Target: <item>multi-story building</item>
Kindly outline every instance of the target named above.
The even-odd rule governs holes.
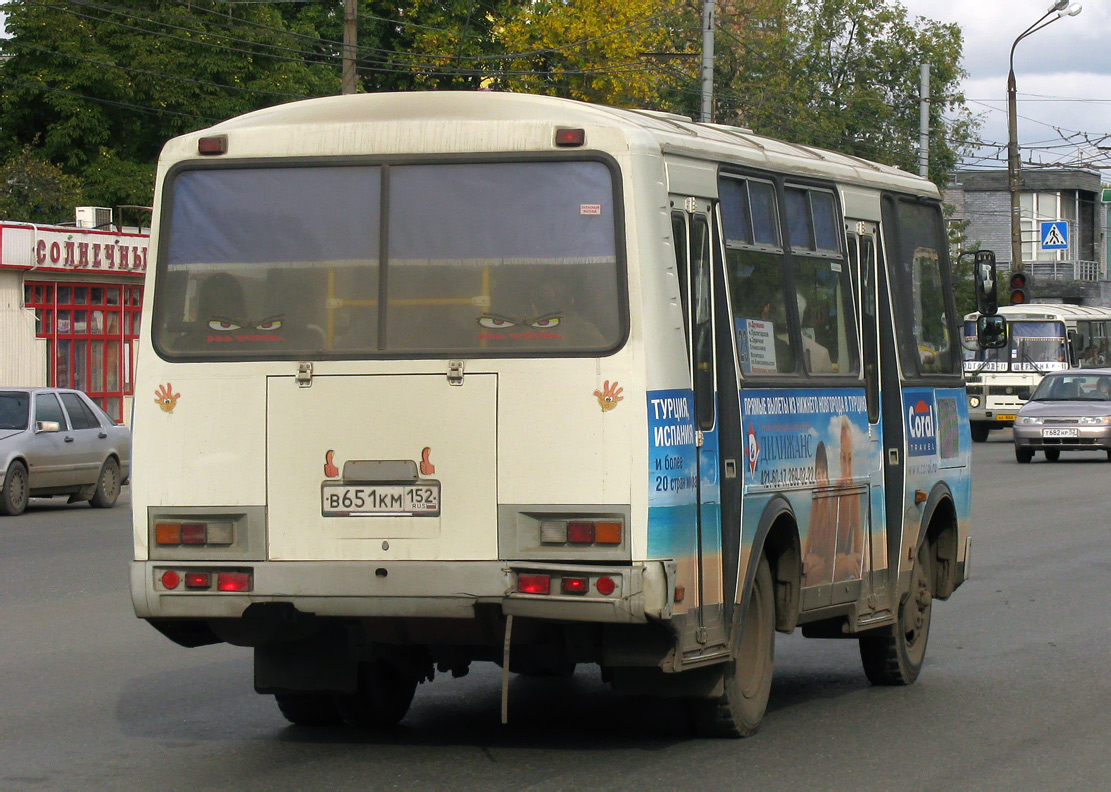
[[[1107,260],[1104,241],[1106,225],[1099,173],[1092,169],[1023,169],[1020,199],[1023,262],[1027,273],[1034,278],[1036,300],[1052,302],[1071,302],[1083,304],[1111,304],[1111,283],[1107,279]],[[980,248],[994,250],[1000,273],[1012,271],[1010,215],[1010,197],[1007,170],[956,171],[944,199],[954,207],[953,220],[969,222],[964,234],[968,243],[979,243]],[[1061,250],[1043,249],[1041,235],[1043,222],[1066,221],[1069,247]]]

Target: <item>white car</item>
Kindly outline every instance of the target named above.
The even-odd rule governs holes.
[[[117,424],[82,392],[68,388],[0,388],[0,514],[17,515],[25,510],[29,498],[68,495],[71,503],[85,501],[98,508],[110,508],[115,504],[122,486],[127,483],[130,470],[131,436],[128,427]]]

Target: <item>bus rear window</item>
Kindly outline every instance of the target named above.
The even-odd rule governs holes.
[[[617,347],[624,335],[622,281],[617,242],[618,219],[611,170],[596,161],[558,161],[184,170],[172,180],[154,299],[154,341],[161,354],[170,359],[278,359],[322,357],[482,356],[604,353]]]

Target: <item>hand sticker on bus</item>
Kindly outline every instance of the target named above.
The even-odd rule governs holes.
[[[339,477],[340,473],[339,469],[333,464],[334,450],[327,450],[325,457],[324,473],[327,478],[335,478]]]
[[[180,393],[173,393],[172,383],[168,383],[161,385],[155,390],[156,398],[155,402],[159,405],[161,410],[167,413],[172,413],[180,397]]]
[[[603,412],[612,411],[623,398],[620,394],[624,391],[618,386],[618,382],[614,381],[612,384],[607,380],[604,384],[603,391],[595,390],[593,395],[596,397]]]

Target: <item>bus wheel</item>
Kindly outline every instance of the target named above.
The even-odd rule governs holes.
[[[713,737],[749,737],[758,730],[768,704],[773,674],[775,617],[774,586],[771,572],[766,558],[762,556],[758,564],[755,581],[744,618],[740,641],[734,658],[724,665],[724,695],[717,699],[691,701],[695,728],[701,735]]]
[[[1034,453],[1031,449],[1021,448],[1016,446],[1015,451],[1015,456],[1018,463],[1029,463],[1033,458]]]
[[[360,664],[356,693],[334,696],[335,703],[344,721],[353,726],[361,728],[383,728],[397,724],[409,710],[418,681],[415,675],[408,674],[392,664],[380,660]]]
[[[311,727],[333,726],[341,724],[343,720],[332,696],[325,694],[280,693],[275,695],[276,702],[283,716],[295,725]]]
[[[1051,462],[1055,462],[1059,460],[1061,452],[1060,449],[1046,449],[1044,452],[1047,461]]]
[[[982,443],[987,441],[990,433],[990,424],[982,421],[972,421],[970,425],[972,440],[977,443]]]
[[[21,462],[15,461],[10,464],[0,490],[0,514],[13,516],[21,514],[26,508],[29,496],[27,469]]]
[[[932,613],[932,569],[929,543],[924,541],[918,552],[911,578],[910,589],[899,607],[897,622],[892,631],[886,635],[861,637],[859,641],[860,654],[866,675],[874,685],[909,685],[917,679],[924,659]]]

